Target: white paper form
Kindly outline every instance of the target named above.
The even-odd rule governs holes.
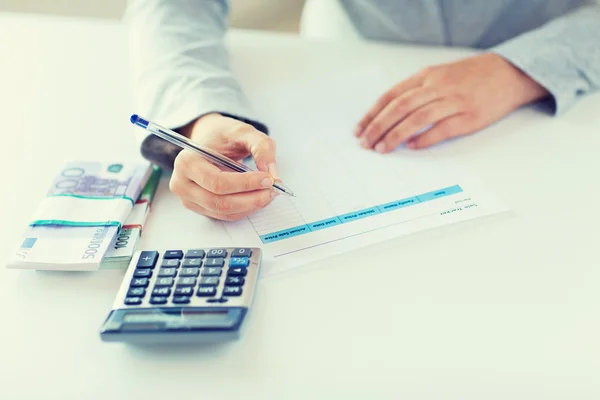
[[[284,123],[276,135],[278,147],[278,167],[285,184],[296,193],[297,198],[281,195],[264,209],[239,222],[225,224],[236,246],[262,247],[265,259],[263,274],[275,273],[325,257],[399,236],[438,226],[469,219],[505,210],[504,206],[486,192],[474,176],[460,166],[438,158],[429,150],[412,151],[402,148],[391,154],[383,155],[360,148],[352,133],[355,124],[385,87],[375,85],[371,75],[369,89],[360,89],[354,98],[346,96],[348,89],[342,79],[330,80],[317,88],[314,97],[317,101],[309,106],[287,102],[286,107],[304,108],[301,119],[293,124]],[[286,116],[286,110],[280,108],[277,115]],[[271,104],[271,111],[279,106]]]

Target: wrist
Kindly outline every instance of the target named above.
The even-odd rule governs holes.
[[[510,71],[512,83],[511,88],[514,94],[514,99],[516,107],[520,107],[543,99],[550,95],[547,89],[532,78],[525,72],[506,59],[499,55],[495,54],[490,54],[490,56],[497,58],[500,63],[504,64],[507,70]]]
[[[193,135],[194,136],[203,130],[199,128],[200,126],[212,120],[215,118],[222,117],[222,115],[218,113],[209,113],[201,116],[179,129],[180,133],[190,139],[194,139]]]

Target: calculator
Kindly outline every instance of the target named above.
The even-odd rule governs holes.
[[[261,263],[262,255],[260,248],[198,248],[192,249],[147,250],[136,252],[129,265],[111,310],[100,330],[102,341],[140,343],[165,342],[224,342],[239,338],[243,322],[251,306]]]

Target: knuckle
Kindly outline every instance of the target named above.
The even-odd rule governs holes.
[[[405,112],[408,107],[410,102],[410,98],[396,98],[391,104],[395,114],[401,114]]]
[[[212,208],[216,213],[221,214],[227,214],[231,207],[230,202],[223,197],[219,196],[214,196],[211,201],[212,205]]]
[[[414,115],[412,119],[415,126],[421,127],[427,124],[432,116],[432,112],[428,109],[424,108],[420,108],[422,109],[417,110]]]
[[[233,222],[237,221],[243,217],[243,215],[241,214],[228,214],[230,215],[225,215],[221,216],[221,219],[228,222]]]
[[[224,186],[223,179],[218,174],[211,176],[204,176],[201,178],[203,186],[211,193],[219,194],[223,194]]]
[[[367,136],[370,136],[375,135],[381,131],[382,130],[382,126],[380,122],[376,121],[375,121],[370,124],[370,125],[367,132],[366,131]]]
[[[186,150],[182,150],[176,157],[174,161],[174,171],[187,170],[187,168],[189,168],[190,163],[188,154]]]
[[[173,176],[170,181],[169,184],[169,188],[171,192],[178,196],[180,196],[183,192],[183,185],[180,179],[175,176]]]

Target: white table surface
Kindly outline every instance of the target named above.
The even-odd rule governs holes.
[[[231,345],[188,348],[133,347],[101,342],[98,331],[112,304],[123,272],[55,273],[0,269],[0,399],[165,399],[169,398],[240,399],[592,399],[600,398],[600,261],[599,250],[600,96],[594,94],[559,119],[527,108],[480,133],[439,147],[438,154],[468,163],[513,209],[508,215],[443,228],[353,251],[259,282],[252,315],[241,340]],[[127,49],[124,29],[114,22],[27,17],[0,14],[0,100],[1,124],[0,165],[3,172],[0,242],[0,265],[4,265],[60,163],[67,159],[136,157],[138,152],[127,118],[132,111],[127,74]],[[236,31],[230,38],[233,65],[251,98],[262,90],[271,90],[275,99],[285,97],[280,84],[289,79],[308,82],[344,67],[382,65],[396,81],[422,66],[457,58],[469,52],[446,49],[354,45],[311,44],[292,36]],[[221,227],[183,209],[169,190],[164,177],[143,237],[143,247],[217,246],[225,237]],[[256,105],[268,117],[268,104]],[[213,225],[214,233],[209,237],[201,233]],[[290,124],[298,112],[290,109]]]

